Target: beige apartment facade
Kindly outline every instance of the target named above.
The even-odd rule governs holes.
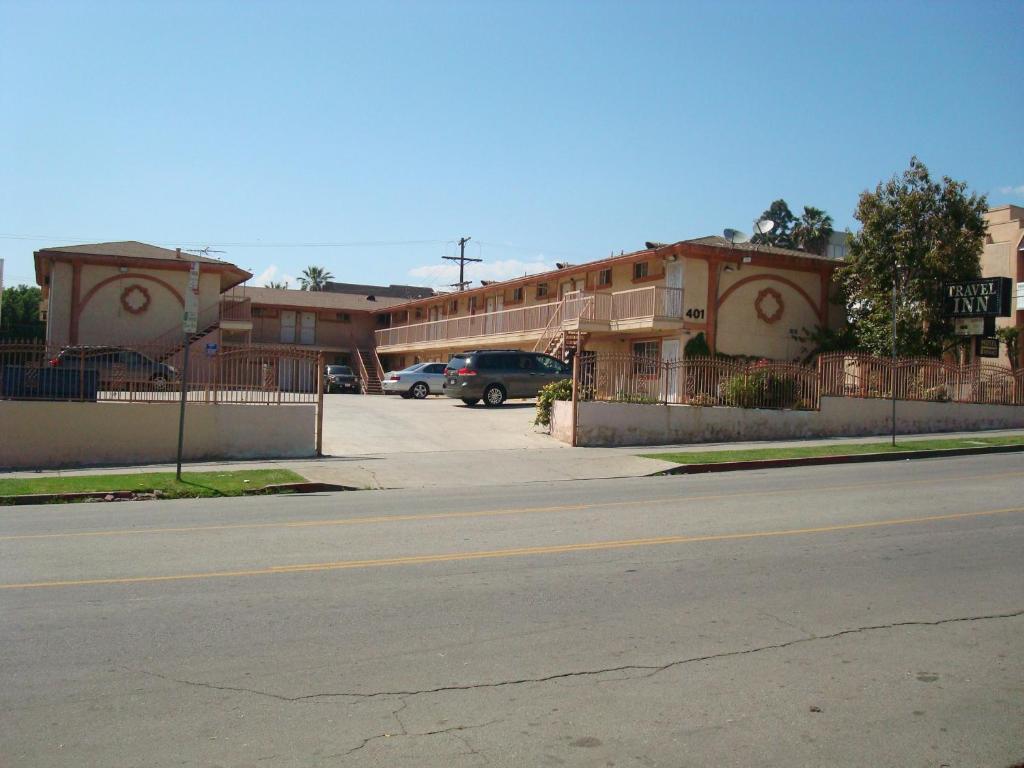
[[[710,349],[721,353],[784,360],[799,359],[809,351],[805,336],[816,327],[836,327],[844,322],[843,309],[829,303],[833,272],[840,262],[798,251],[729,243],[718,236],[651,247],[644,250],[522,278],[488,284],[469,290],[405,303],[390,309],[389,327],[375,331],[377,352],[391,369],[426,360],[446,361],[452,353],[475,348],[516,348],[541,351],[563,357],[572,349],[627,353],[669,359],[681,358],[687,342],[702,333]]]
[[[181,344],[185,297],[189,287],[189,270],[194,259],[200,262],[198,329],[196,337],[219,334],[222,329],[247,330],[247,321],[229,291],[251,277],[250,273],[226,262],[132,241],[123,241],[40,249],[34,253],[36,277],[42,293],[41,313],[46,320],[47,346],[54,348],[78,345],[122,344],[155,346]]]
[[[984,216],[988,225],[981,259],[982,275],[986,277],[1010,277],[1014,284],[1013,316],[996,319],[998,328],[1014,326],[1024,330],[1024,207],[1007,205],[989,210]],[[1000,360],[1009,366],[1008,353],[1005,344],[1000,344]],[[1017,365],[1024,366],[1024,349],[1019,349]]]

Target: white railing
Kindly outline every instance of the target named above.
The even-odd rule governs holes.
[[[565,295],[562,301],[528,307],[395,327],[376,331],[377,346],[381,347],[518,333],[535,331],[541,334],[540,343],[560,333],[564,324],[581,320],[599,322],[642,319],[681,319],[683,312],[683,289],[649,286],[616,293],[590,293],[576,290]]]
[[[375,332],[378,347],[487,336],[544,330],[559,306],[559,301],[546,304],[467,316],[379,330]]]

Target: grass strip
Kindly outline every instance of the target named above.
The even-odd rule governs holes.
[[[245,491],[264,487],[271,484],[305,482],[305,478],[292,471],[282,469],[212,472],[182,472],[182,481],[178,482],[173,472],[86,475],[31,478],[0,479],[0,497],[36,494],[51,494],[124,491],[143,492],[161,491],[165,498],[195,498],[241,496]]]
[[[640,454],[641,457],[682,464],[704,464],[745,461],[855,455],[874,453],[893,453],[928,450],[942,450],[991,446],[1024,445],[1024,436],[1008,436],[944,439],[929,439],[898,442],[895,448],[888,442],[857,444],[848,443],[818,446],[804,446],[731,450],[727,449],[703,451]]]

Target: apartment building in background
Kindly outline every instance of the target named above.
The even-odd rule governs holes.
[[[375,330],[377,354],[394,369],[420,360],[447,360],[452,353],[475,348],[528,348],[562,357],[580,347],[593,351],[629,353],[667,359],[680,359],[688,341],[702,333],[710,351],[783,360],[799,359],[809,350],[805,336],[816,327],[835,327],[844,322],[844,310],[828,301],[837,260],[793,250],[728,242],[720,237],[708,237],[668,244],[650,244],[643,250],[511,280],[489,283],[469,290],[414,300],[389,308],[388,327]]]

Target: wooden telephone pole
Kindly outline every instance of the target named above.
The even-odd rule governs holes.
[[[465,280],[465,264],[468,262],[483,262],[482,258],[470,258],[465,256],[465,244],[470,241],[472,237],[462,237],[458,242],[460,249],[460,256],[443,256],[442,258],[448,260],[458,261],[460,266],[459,279],[458,283],[450,285],[463,292],[470,282]]]

